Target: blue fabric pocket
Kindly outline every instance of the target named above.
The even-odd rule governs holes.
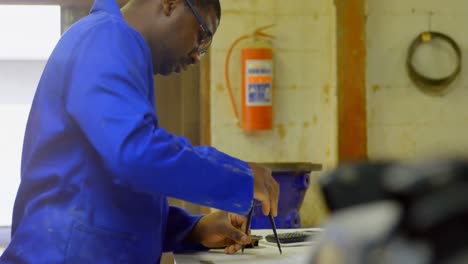
[[[151,251],[145,253],[140,245],[141,243],[136,235],[128,233],[117,232],[95,227],[91,227],[82,223],[74,225],[68,246],[65,261],[65,263],[73,264],[92,263],[117,263],[121,264],[126,263],[143,263],[148,262],[148,258],[143,256],[147,256]]]

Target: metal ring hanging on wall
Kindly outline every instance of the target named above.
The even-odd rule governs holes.
[[[462,53],[460,48],[456,42],[450,37],[442,33],[430,31],[421,33],[412,43],[409,49],[406,63],[409,76],[416,86],[423,92],[430,95],[437,95],[439,96],[445,94],[450,84],[457,78],[461,71],[462,65]],[[451,47],[455,50],[457,57],[457,65],[454,72],[446,77],[440,78],[433,78],[425,76],[416,70],[412,62],[415,53],[418,47],[422,45],[430,42],[435,39],[439,39],[449,43]]]

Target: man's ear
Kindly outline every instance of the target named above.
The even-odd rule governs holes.
[[[166,16],[170,16],[174,10],[177,5],[180,4],[181,4],[182,0],[162,0],[162,4],[164,13]]]

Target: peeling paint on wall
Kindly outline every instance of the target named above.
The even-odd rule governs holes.
[[[245,160],[261,162],[304,162],[321,163],[327,168],[336,164],[336,75],[335,14],[333,0],[299,0],[294,2],[279,0],[220,0],[223,10],[222,21],[213,42],[211,51],[211,124],[212,144],[221,150]],[[247,133],[236,127],[228,94],[222,91],[220,83],[224,85],[224,66],[226,54],[229,47],[236,38],[268,23],[276,26],[267,31],[277,37],[273,43],[275,63],[274,82],[274,118],[275,130],[269,131]],[[239,50],[234,50],[230,66],[231,70],[230,74],[233,91],[239,107],[240,103],[240,79]],[[307,216],[303,223],[312,225],[322,218],[322,211],[316,211],[315,194],[308,192],[306,199],[313,199],[303,207],[302,215]],[[323,151],[330,148],[329,156]]]

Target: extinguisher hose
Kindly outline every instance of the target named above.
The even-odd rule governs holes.
[[[254,37],[262,37],[274,39],[276,37],[275,36],[262,32],[262,30],[272,27],[274,25],[269,25],[257,29],[252,35],[244,35],[235,40],[230,47],[227,53],[227,55],[225,65],[225,80],[231,103],[234,113],[236,120],[236,125],[240,125],[239,119],[239,115],[234,97],[230,81],[229,74],[229,70],[230,60],[232,53],[234,49],[241,41],[246,40],[253,36]]]
[[[246,35],[239,37],[230,47],[227,54],[225,66],[225,79],[227,88],[232,106],[236,120],[236,124],[239,125],[239,116],[236,104],[231,86],[229,75],[229,70],[230,60],[232,53],[234,49],[240,42],[249,38],[249,35]]]

